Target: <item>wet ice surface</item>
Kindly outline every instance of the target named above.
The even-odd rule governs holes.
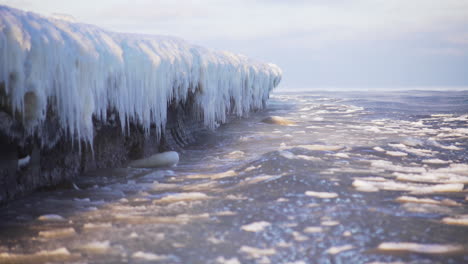
[[[465,188],[468,181],[468,94],[464,92],[400,92],[380,94],[293,94],[276,94],[270,102],[269,110],[251,115],[249,119],[235,120],[214,133],[208,133],[199,143],[180,154],[181,162],[177,167],[164,169],[139,169],[121,168],[96,171],[76,182],[77,188],[40,192],[0,209],[0,263],[233,263],[463,263],[468,261],[468,193]],[[294,123],[286,126],[260,122],[268,116],[280,116]]]

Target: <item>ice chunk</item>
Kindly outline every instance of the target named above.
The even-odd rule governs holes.
[[[271,116],[262,120],[263,123],[272,124],[287,126],[288,125],[293,125],[296,123],[285,118],[278,116]]]
[[[130,167],[141,168],[153,168],[167,166],[172,166],[176,165],[179,161],[179,156],[177,152],[173,151],[167,151],[169,152],[158,153],[151,156],[147,158],[131,161],[129,164]]]
[[[313,197],[327,199],[332,198],[334,198],[338,197],[338,194],[329,192],[321,192],[307,191],[306,190],[305,195]]]
[[[363,191],[376,191],[380,190],[403,191],[409,191],[415,194],[435,193],[452,192],[459,192],[463,191],[464,185],[459,183],[443,184],[430,185],[426,184],[419,184],[403,182],[397,182],[392,180],[388,180],[384,178],[377,177],[375,178],[370,177],[366,178],[357,178],[353,181],[352,185],[358,190]]]
[[[461,216],[451,217],[446,217],[442,219],[442,222],[446,224],[453,225],[455,225],[468,226],[468,215],[459,215]]]
[[[307,236],[305,236],[299,232],[293,232],[292,235],[293,235],[293,239],[296,241],[300,242],[305,241],[309,239]]]
[[[216,259],[216,263],[221,264],[241,264],[237,258],[226,259],[223,257],[219,257]]]
[[[351,237],[352,235],[353,234],[349,231],[344,231],[342,235],[342,236],[347,237]]]
[[[398,151],[386,151],[385,153],[388,155],[398,157],[404,157],[408,155],[407,153]]]
[[[372,148],[376,151],[381,152],[385,152],[385,149],[382,148],[377,146],[377,147]]]
[[[334,246],[327,249],[325,253],[333,255],[338,254],[342,252],[350,250],[354,248],[352,245],[345,245],[341,246]]]
[[[18,168],[22,168],[27,166],[29,164],[30,160],[30,156],[29,155],[25,157],[18,160]]]
[[[109,251],[110,247],[110,243],[107,239],[107,241],[101,241],[103,242],[98,241],[94,241],[83,245],[79,247],[80,250],[85,251],[89,253],[100,254],[105,254]]]
[[[338,221],[330,220],[324,220],[326,221],[322,221],[321,224],[323,226],[336,226],[340,224]]]
[[[423,160],[422,162],[428,164],[447,164],[452,162],[450,161],[449,161],[438,159],[425,159],[427,160]]]
[[[52,262],[50,261],[59,262],[64,262],[74,256],[65,248],[63,247],[55,250],[44,250],[31,254],[22,254],[4,253],[0,253],[0,263],[35,263]]]
[[[43,221],[65,221],[66,219],[59,215],[55,214],[49,214],[45,215],[40,215],[42,216],[38,217],[38,220]]]
[[[271,225],[269,222],[263,221],[259,221],[261,222],[254,222],[250,224],[246,225],[243,225],[241,228],[242,230],[250,232],[259,232],[264,230],[265,228],[270,226]]]
[[[83,229],[96,229],[107,228],[111,228],[112,226],[112,224],[108,222],[106,223],[86,223],[83,225]]]
[[[323,232],[323,228],[318,226],[310,226],[312,227],[308,227],[304,228],[303,232],[306,233],[318,233]]]
[[[464,251],[464,247],[460,245],[444,244],[423,244],[403,242],[384,242],[379,245],[377,249],[383,252],[410,252],[428,254],[450,254],[461,253]]]
[[[170,257],[166,255],[159,255],[152,253],[151,253],[139,251],[137,252],[135,252],[132,256],[132,258],[140,259],[150,261],[161,261],[170,259]]]
[[[411,203],[430,204],[437,205],[456,206],[460,206],[461,204],[449,199],[445,199],[440,201],[428,198],[420,198],[408,196],[401,196],[397,198],[396,199],[397,202],[406,203]]]
[[[336,151],[344,149],[344,147],[342,146],[324,145],[300,145],[296,147],[303,148],[314,151]]]
[[[212,198],[203,193],[197,192],[189,192],[187,193],[181,193],[171,194],[164,197],[158,200],[154,200],[154,203],[170,203],[183,201],[187,201],[204,200]]]
[[[242,151],[238,150],[231,152],[224,156],[227,158],[232,159],[240,159],[244,157],[245,155],[246,154]]]
[[[54,238],[72,236],[76,234],[74,228],[60,228],[58,229],[54,229],[50,230],[42,231],[39,232],[38,235],[43,238]]]
[[[235,171],[231,170],[228,171],[219,173],[209,174],[202,174],[192,175],[188,176],[188,178],[193,179],[207,178],[216,179],[221,179],[229,177],[233,177],[238,175]]]
[[[248,246],[242,246],[239,251],[240,252],[245,254],[253,258],[261,258],[261,257],[274,255],[276,254],[276,250],[272,248],[263,249],[259,248],[256,248]]]

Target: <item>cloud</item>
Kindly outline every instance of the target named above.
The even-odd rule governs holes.
[[[174,34],[193,39],[219,38],[234,39],[251,39],[257,37],[280,36],[295,34],[316,34],[326,40],[334,34],[337,38],[388,37],[397,37],[403,34],[409,34],[422,31],[443,31],[461,24],[468,25],[468,1],[452,0],[344,0],[329,1],[321,0],[296,0],[290,1],[268,0],[206,0],[202,1],[182,0],[102,0],[98,1],[92,0],[71,1],[47,0],[38,1],[30,0],[0,0],[3,3],[49,13],[54,8],[53,12],[68,13],[78,18],[116,30],[136,31],[150,33]]]
[[[174,35],[203,46],[243,53],[251,57],[274,62],[280,65],[285,73],[283,85],[301,86],[314,85],[376,85],[380,82],[387,85],[468,84],[468,76],[462,69],[468,68],[468,1],[460,0],[265,0],[82,0],[0,0],[0,4],[5,4],[45,14],[64,13],[73,15],[77,20],[101,26],[114,31]]]

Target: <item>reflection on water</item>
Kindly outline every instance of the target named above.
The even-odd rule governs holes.
[[[218,263],[385,263],[392,262],[415,263],[462,263],[468,261],[468,197],[465,185],[468,181],[468,92],[416,92],[387,93],[286,93],[274,95],[267,111],[253,114],[247,119],[235,120],[212,133],[207,133],[199,143],[180,153],[181,162],[177,167],[162,169],[142,169],[120,168],[95,171],[75,182],[75,188],[41,192],[10,204],[0,209],[0,263]],[[260,122],[269,116],[279,116],[291,122],[276,124]]]

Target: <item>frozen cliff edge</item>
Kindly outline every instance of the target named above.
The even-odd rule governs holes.
[[[176,38],[156,36],[117,33],[106,31],[95,26],[54,18],[49,18],[0,5],[0,142],[3,146],[0,171],[0,201],[37,187],[58,183],[62,180],[57,171],[69,162],[76,165],[62,170],[73,176],[89,167],[101,167],[105,164],[120,164],[129,158],[129,148],[135,148],[136,140],[141,148],[141,141],[150,141],[154,149],[161,148],[161,141],[166,142],[171,140],[167,135],[170,130],[185,130],[196,123],[201,126],[212,128],[226,121],[228,115],[242,116],[252,110],[263,108],[270,92],[281,81],[281,71],[276,65],[258,62],[241,55],[217,51],[211,51]],[[125,153],[114,162],[107,162],[103,152],[115,152],[105,148],[106,144],[115,144],[112,139],[126,142],[120,149]],[[10,161],[26,159],[31,166],[20,166],[24,172],[17,172]],[[186,141],[183,134],[188,131],[178,131],[175,136],[175,141]],[[63,155],[63,160],[48,161],[46,156]],[[44,175],[46,183],[37,176],[23,176],[38,173]],[[149,155],[150,150],[145,150],[134,157]],[[37,177],[27,180],[19,179],[18,173],[24,175],[19,178]],[[90,157],[86,152],[95,152]]]

